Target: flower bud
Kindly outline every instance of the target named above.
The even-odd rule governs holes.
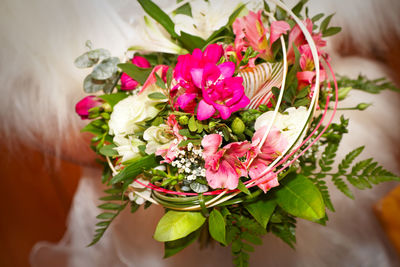
[[[107,112],[111,112],[112,110],[112,108],[110,104],[108,103],[104,103],[102,106],[103,110]]]
[[[345,88],[340,88],[338,91],[338,99],[339,101],[345,99],[350,91],[351,91],[352,87],[343,87]]]
[[[180,116],[179,119],[179,124],[182,125],[187,125],[189,121],[189,119],[185,114],[184,116]]]
[[[362,110],[360,111],[367,109],[370,105],[371,107],[371,103],[361,103],[359,104],[355,107],[359,110]]]
[[[216,124],[214,121],[210,121],[208,127],[209,125],[209,129],[211,130],[215,128]]]
[[[237,117],[237,118],[234,119],[231,125],[231,130],[232,128],[233,133],[237,134],[241,134],[243,133],[245,129],[245,125],[241,119]]]
[[[76,113],[82,118],[80,119],[89,119],[90,112],[88,111],[95,107],[100,106],[103,104],[103,100],[95,96],[91,95],[86,97],[81,100],[76,104],[75,109]]]

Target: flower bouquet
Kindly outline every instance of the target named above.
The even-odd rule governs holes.
[[[332,123],[338,104],[352,88],[374,93],[387,88],[397,90],[384,79],[370,81],[361,75],[356,81],[345,77],[336,77],[331,67],[324,38],[338,33],[341,28],[328,26],[332,17],[319,14],[309,18],[307,9],[303,0],[291,9],[277,0],[260,3],[243,4],[238,1],[226,3],[222,1],[184,1],[177,4],[171,12],[164,11],[150,0],[138,0],[146,13],[141,30],[148,46],[134,46],[129,49],[125,63],[104,49],[94,49],[87,43],[89,50],[74,61],[78,68],[94,68],[84,81],[84,90],[91,95],[84,98],[75,107],[81,118],[93,120],[82,130],[94,134],[91,143],[93,150],[103,158],[99,161],[104,167],[102,182],[109,186],[99,208],[106,210],[98,216],[99,221],[92,245],[98,242],[117,215],[129,205],[133,214],[140,206],[160,205],[166,210],[155,229],[154,238],[165,244],[165,258],[174,255],[196,240],[210,242],[214,240],[224,246],[230,246],[237,266],[246,266],[254,245],[261,244],[261,237],[269,232],[276,235],[289,245],[294,247],[296,219],[300,218],[323,224],[327,221],[326,210],[334,211],[326,183],[328,179],[349,198],[353,196],[348,184],[363,190],[383,181],[400,180],[397,176],[385,170],[370,158],[353,163],[364,147],[356,148],[340,161],[336,172],[332,168],[340,141],[347,130],[348,120],[341,116],[339,123]],[[364,110],[369,104],[361,103],[352,109]]]

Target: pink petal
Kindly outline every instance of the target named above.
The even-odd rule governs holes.
[[[283,21],[274,21],[271,23],[270,30],[270,45],[276,41],[280,36],[290,30],[290,26],[287,22]]]
[[[311,71],[304,71],[302,72],[298,72],[296,75],[296,76],[299,81],[299,82],[303,81],[311,84],[315,76],[315,72]]]
[[[147,59],[143,57],[139,56],[134,56],[132,60],[132,63],[137,66],[143,68],[150,68],[151,66],[151,65]]]
[[[156,83],[156,79],[155,74],[156,73],[161,77],[162,77],[162,73],[164,73],[164,71],[168,70],[169,66],[165,65],[159,65],[155,66],[150,74],[147,79],[139,93],[140,94],[148,87],[155,83]]]
[[[258,184],[258,187],[264,191],[264,193],[267,193],[268,190],[274,187],[279,186],[279,182],[277,178],[277,175],[273,172],[269,172],[269,173],[265,175],[262,179],[262,183]]]
[[[177,103],[179,107],[183,110],[185,110],[191,103],[192,105],[193,100],[195,99],[197,95],[193,93],[185,93],[177,98]]]
[[[235,64],[232,62],[226,62],[219,65],[218,66],[219,69],[221,73],[222,78],[232,77],[235,71]]]
[[[130,76],[125,73],[124,72],[121,76],[121,90],[126,91],[133,90],[140,84],[135,80],[130,77]]]
[[[192,80],[196,87],[201,88],[202,88],[203,79],[203,75],[204,69],[202,68],[193,68],[195,69],[191,69],[190,72],[192,79]]]
[[[203,137],[201,144],[203,148],[203,156],[206,158],[211,155],[216,153],[218,149],[222,142],[222,138],[221,135],[217,134],[211,134]]]
[[[210,44],[212,45],[208,45],[204,52],[203,57],[204,57],[203,59],[207,62],[216,64],[219,60],[223,54],[223,49],[221,45],[215,44]]]
[[[205,120],[211,117],[215,112],[215,108],[211,105],[207,104],[204,100],[201,100],[199,103],[197,111],[197,119],[200,120]]]

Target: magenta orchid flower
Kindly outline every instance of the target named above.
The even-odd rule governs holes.
[[[290,26],[287,22],[283,21],[276,21],[272,22],[269,29],[265,27],[261,19],[261,15],[262,11],[261,10],[257,13],[250,11],[248,15],[241,18],[236,19],[232,26],[235,36],[235,46],[237,50],[241,51],[245,51],[248,47],[252,47],[256,51],[260,53],[258,56],[270,62],[274,58],[272,49],[272,45],[279,37],[285,33],[290,30]],[[269,39],[266,37],[269,32]]]
[[[219,148],[222,142],[222,137],[218,134],[211,134],[204,137],[202,141],[203,151],[203,157],[205,161],[206,177],[208,183],[212,189],[221,188],[234,189],[238,187],[239,178],[242,176],[247,176],[247,171],[245,165],[238,159],[245,155],[251,147],[251,144],[246,141],[230,143],[222,148]]]
[[[89,110],[92,108],[99,106],[101,106],[104,102],[101,98],[91,95],[89,96],[87,96],[79,101],[76,105],[75,108],[76,113],[80,116],[82,120],[85,119],[89,119]]]
[[[121,90],[126,91],[134,90],[139,84],[138,82],[125,73],[124,72],[121,76]],[[151,65],[144,57],[138,56],[134,56],[131,62],[135,65],[142,68],[149,68],[152,66]]]
[[[280,155],[286,149],[288,145],[288,141],[281,133],[278,129],[273,127],[269,133],[267,138],[261,148],[262,149],[257,149],[268,127],[267,126],[263,126],[254,133],[252,140],[252,144],[253,148],[257,148],[255,152],[252,150],[248,151],[253,155],[248,156],[247,159],[248,163],[252,158],[252,162],[249,168],[248,172],[251,179],[260,179],[261,183],[257,185],[265,192],[271,188],[271,186],[275,186],[279,185],[276,176],[272,175],[271,172],[263,175],[262,174],[268,167],[268,165]]]

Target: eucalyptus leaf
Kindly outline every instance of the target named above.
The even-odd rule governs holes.
[[[291,173],[283,180],[280,187],[275,192],[276,200],[279,206],[287,212],[295,216],[312,221],[317,221],[325,216],[325,205],[321,194],[317,187],[307,178],[302,175],[298,175],[295,173]]]
[[[199,193],[203,193],[208,191],[208,186],[197,182],[192,182],[190,185],[190,187],[194,192]]]
[[[154,235],[154,239],[161,242],[173,241],[184,237],[195,231],[203,225],[206,219],[200,212],[186,212],[170,210],[162,217],[158,224]]]
[[[92,60],[101,61],[107,58],[111,57],[111,53],[108,50],[100,48],[101,49],[90,50],[92,51],[87,52],[88,57]]]
[[[92,73],[91,75],[94,79],[99,80],[106,80],[112,77],[118,70],[117,65],[119,62],[119,58],[115,57],[111,57],[103,60],[94,68]]]
[[[98,59],[94,59],[90,58],[88,52],[87,52],[83,54],[82,55],[75,59],[74,64],[77,68],[89,68],[95,65],[98,61]]]
[[[104,89],[104,87],[106,82],[94,79],[90,73],[84,80],[83,86],[84,88],[84,92],[87,93],[94,93]]]
[[[216,209],[214,208],[211,212],[209,216],[209,231],[211,236],[217,241],[227,246],[226,241],[226,225],[225,220],[221,213]]]

